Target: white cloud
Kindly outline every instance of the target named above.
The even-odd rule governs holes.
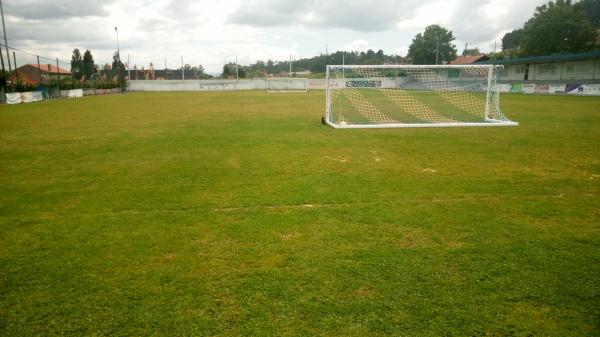
[[[306,1],[284,0],[247,0],[238,6],[234,13],[229,18],[229,22],[259,27],[298,25],[326,28],[343,28],[358,31],[380,31],[392,29],[398,21],[410,17],[413,11],[418,8],[419,0],[410,0],[399,1],[391,0],[380,0],[376,3],[362,0],[310,0]]]
[[[368,50],[369,49],[377,50],[377,48],[371,47],[367,41],[362,39],[356,39],[358,40],[354,40],[342,48],[343,51],[356,52],[364,52]]]
[[[381,0],[375,3],[362,0],[155,0],[118,0],[96,1],[64,0],[12,0],[4,3],[9,45],[35,52],[52,58],[58,57],[68,62],[73,48],[91,49],[98,63],[109,62],[116,48],[115,26],[119,27],[121,54],[123,59],[128,53],[133,64],[148,66],[151,61],[161,69],[166,58],[169,67],[178,67],[182,55],[185,63],[195,65],[200,64],[213,73],[220,71],[224,63],[234,60],[237,54],[240,63],[245,64],[259,60],[286,60],[291,53],[296,58],[313,56],[324,52],[326,43],[330,50],[354,50],[359,51],[383,49],[386,53],[406,55],[411,39],[429,24],[440,24],[453,31],[459,50],[466,42],[483,50],[490,50],[494,40],[499,40],[505,32],[518,28],[532,15],[535,7],[546,0]],[[20,55],[18,63],[33,62],[33,57]]]
[[[408,54],[409,48],[408,46],[403,46],[399,48],[395,48],[393,51],[393,54],[396,55],[404,57],[405,56]]]

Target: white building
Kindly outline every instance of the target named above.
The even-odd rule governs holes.
[[[500,81],[513,82],[534,83],[538,82],[551,83],[600,83],[600,51],[595,51],[575,54],[565,54],[497,60],[490,60],[474,64],[499,64],[504,66],[504,70]]]

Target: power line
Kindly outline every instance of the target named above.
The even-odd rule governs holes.
[[[52,58],[43,56],[17,48],[8,46],[0,42],[0,46],[28,55],[37,57],[54,62],[57,60],[61,63],[66,64],[70,64],[70,61],[66,61],[62,60],[59,58]]]

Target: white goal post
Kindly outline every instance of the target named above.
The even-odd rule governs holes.
[[[307,92],[308,88],[308,83],[307,78],[280,77],[279,77],[267,77],[266,82],[266,86],[267,92],[271,93],[276,92]]]
[[[499,126],[514,126],[519,125],[504,116],[500,108],[497,78],[502,70],[502,66],[492,65],[328,65],[326,71],[326,113],[325,122],[335,128],[388,128],[413,127]]]

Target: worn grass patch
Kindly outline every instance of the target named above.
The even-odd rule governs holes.
[[[592,336],[600,334],[600,98],[503,94],[503,109],[508,117],[521,123],[520,127],[374,130],[334,130],[319,124],[324,107],[324,93],[270,95],[260,92],[220,92],[212,93],[142,93],[45,102],[0,107],[0,336],[63,335],[349,335],[437,336],[442,335]]]

